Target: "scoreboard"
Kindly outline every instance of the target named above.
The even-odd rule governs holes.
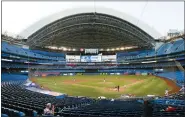
[[[66,55],[66,61],[69,62],[116,62],[117,60],[116,55]]]
[[[96,55],[98,56],[81,56],[81,62],[101,62],[101,55]]]

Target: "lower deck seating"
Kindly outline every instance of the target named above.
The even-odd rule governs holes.
[[[8,111],[3,111],[3,114],[7,114],[9,117],[13,117],[19,116],[19,114],[20,112],[25,114],[25,116],[31,117],[35,117],[43,114],[43,111],[47,103],[51,103],[55,105],[57,107],[56,110],[59,108],[69,107],[78,106],[89,103],[91,103],[92,99],[86,99],[71,97],[67,97],[63,99],[56,99],[56,97],[36,92],[30,91],[24,88],[23,83],[24,82],[19,82],[11,81],[9,82],[4,82],[1,84],[1,88],[2,96],[1,94],[2,103],[2,107],[1,109],[7,110],[8,108]],[[12,114],[12,113],[11,109],[16,112]],[[15,114],[17,115],[15,116],[14,114]]]
[[[185,101],[183,100],[171,99],[167,99],[163,98],[165,99],[158,99],[153,101],[157,104],[164,105],[174,105],[185,106]]]
[[[9,117],[7,116],[14,117],[23,117],[26,115],[24,113],[13,109],[3,107],[3,104],[1,108],[2,113],[6,113],[7,114],[3,114],[2,117]]]
[[[125,117],[141,117],[143,114],[143,105],[140,103],[136,101],[115,101],[105,100],[101,100],[89,105],[87,105],[83,107],[70,109],[66,109],[62,110],[61,115],[62,116],[71,116],[75,117],[79,116],[86,117]]]
[[[1,97],[2,99],[1,108],[3,115],[1,116],[18,117],[34,117],[41,116],[45,107],[47,103],[51,103],[56,106],[55,111],[55,115],[59,115],[63,117],[118,117],[140,117],[144,115],[145,111],[144,105],[141,103],[136,100],[138,99],[132,100],[134,99],[126,100],[127,101],[116,100],[112,101],[107,99],[99,100],[89,98],[67,97],[61,99],[57,99],[56,97],[35,92],[27,90],[23,85],[24,81],[12,81],[10,82],[3,82],[1,85],[2,93]],[[152,107],[154,108],[153,115],[153,117],[160,116],[167,117],[171,117],[176,116],[181,117],[185,116],[185,105],[181,105],[177,104],[173,105],[178,109],[174,112],[166,112],[164,111],[167,105],[160,104],[156,104]],[[44,116],[47,117],[49,116]]]
[[[185,79],[184,75],[185,77],[184,73],[185,74],[183,71],[176,71],[172,72],[166,72],[157,74],[157,76],[163,77],[174,80],[178,83],[176,84],[181,84],[179,85],[184,84]]]
[[[161,105],[157,104],[153,106],[154,110],[153,111],[153,117],[184,117],[185,115],[185,108],[182,106],[173,106],[175,105],[171,106],[177,109],[174,111],[169,112],[165,111],[168,106],[166,105]]]
[[[1,79],[2,83],[4,81],[23,81],[27,79],[28,77],[27,75],[12,73],[2,73],[1,75]]]
[[[1,114],[1,117],[8,117],[8,115],[6,114]]]

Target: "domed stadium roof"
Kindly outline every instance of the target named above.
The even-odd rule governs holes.
[[[136,46],[142,48],[152,48],[155,42],[155,39],[161,36],[158,32],[153,29],[146,24],[133,17],[121,12],[116,11],[112,9],[100,7],[97,7],[96,10],[93,8],[78,8],[66,10],[52,15],[45,18],[39,21],[23,31],[20,35],[28,38],[27,42],[30,47],[34,47],[35,46],[39,47],[52,46],[60,47],[91,48],[106,48],[125,47]]]

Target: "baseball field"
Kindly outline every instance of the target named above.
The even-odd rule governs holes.
[[[161,78],[154,76],[145,76],[137,75],[139,76],[133,75],[78,75],[80,76],[77,75],[73,76],[54,76],[44,77],[30,78],[30,81],[31,80],[42,87],[46,89],[54,91],[68,94],[70,96],[81,96],[96,97],[103,96],[109,98],[116,98],[123,94],[128,94],[138,96],[154,95],[163,96],[166,89],[168,89],[171,93],[175,92],[179,90],[179,87],[176,86],[175,83],[169,80]],[[118,86],[119,84],[120,88],[119,93],[116,87]]]

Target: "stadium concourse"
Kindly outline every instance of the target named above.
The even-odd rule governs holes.
[[[95,13],[93,9],[82,8],[70,10],[50,16],[34,24],[21,33],[27,38],[18,43],[16,39],[6,35],[2,35],[1,66],[2,71],[1,78],[1,117],[36,117],[40,116],[47,117],[59,116],[66,117],[150,117],[181,117],[185,116],[184,66],[185,66],[185,40],[184,35],[179,36],[169,40],[159,40],[157,31],[142,22],[139,26],[134,25],[137,20],[130,16],[120,12],[105,8],[97,8]],[[127,76],[134,75],[135,78],[140,77],[145,77],[150,76],[160,78],[175,84],[178,90],[171,92],[166,89],[166,94],[161,96],[153,95],[137,96],[123,95],[113,99],[102,95],[99,99],[81,95],[70,96],[64,92],[55,92],[55,90],[48,90],[40,85],[31,81],[32,77],[39,80],[46,79],[50,79],[47,77],[61,77],[72,76],[74,81],[75,76],[81,76],[85,77],[94,75],[104,75],[104,82],[106,83],[105,78],[109,76]],[[156,88],[157,84],[151,88],[158,92],[163,87]],[[58,81],[52,84],[56,89]],[[42,82],[44,86],[47,82]]]

